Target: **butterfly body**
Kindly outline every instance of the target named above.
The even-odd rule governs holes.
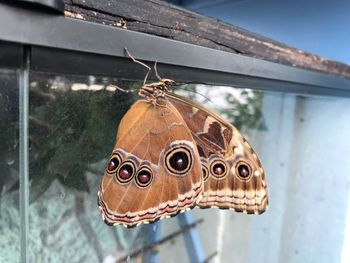
[[[103,177],[98,196],[98,202],[105,222],[109,224],[120,224],[130,227],[143,223],[149,223],[165,217],[171,216],[196,206],[203,208],[214,207],[258,214],[264,212],[267,206],[267,186],[261,162],[251,146],[235,127],[215,113],[194,102],[168,91],[175,81],[167,79],[160,79],[158,83],[145,84],[139,91],[140,98],[129,110],[123,118],[119,126],[115,146],[107,168]]]

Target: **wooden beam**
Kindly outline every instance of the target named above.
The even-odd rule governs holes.
[[[164,2],[157,0],[115,0],[109,1],[87,0],[65,0],[66,6],[66,10],[65,15],[70,17],[107,25],[124,27],[127,30],[131,30],[150,34],[189,43],[229,52],[236,53],[251,57],[258,58],[278,63],[340,76],[346,78],[350,78],[350,66],[342,63],[326,59],[294,48],[221,21],[198,14]]]

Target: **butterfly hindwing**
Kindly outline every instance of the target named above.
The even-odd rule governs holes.
[[[179,112],[182,116],[192,134],[202,161],[202,170],[204,181],[204,186],[203,197],[198,204],[199,208],[217,207],[223,209],[232,209],[239,212],[253,213],[260,214],[266,210],[268,203],[267,185],[262,165],[257,155],[251,146],[236,128],[215,113],[194,102],[173,93],[167,93],[167,97]]]

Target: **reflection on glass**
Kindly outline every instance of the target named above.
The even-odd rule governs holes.
[[[0,69],[0,262],[19,262],[20,246],[20,223],[18,182],[19,178],[18,169],[19,171],[18,160],[19,156],[18,135],[19,130],[18,97],[18,78],[16,72],[11,70]]]
[[[262,119],[262,110],[263,92],[246,89],[239,89],[230,87],[220,86],[195,85],[191,84],[192,85],[183,85],[177,90],[175,92],[183,96],[191,99],[200,103],[206,107],[213,110],[221,115],[242,132],[258,127],[261,123]]]
[[[32,73],[30,83],[30,178],[31,182],[30,195],[30,259],[34,262],[56,260],[60,262],[102,262],[108,255],[112,257],[121,256],[127,251],[143,244],[142,228],[133,229],[127,232],[123,229],[107,227],[103,222],[96,203],[98,187],[105,167],[106,161],[114,145],[116,131],[119,121],[132,102],[134,94],[122,92],[117,94],[114,88],[107,85],[115,80],[104,78],[99,79],[92,77],[57,77],[44,74]],[[134,83],[117,83],[127,88]]]
[[[274,93],[199,85],[185,85],[178,88],[176,92],[199,102],[223,115],[246,135],[263,161],[269,186],[270,209],[261,216],[253,216],[215,209],[193,210],[194,219],[204,219],[196,228],[200,237],[199,242],[206,256],[216,253],[213,262],[340,262],[346,238],[345,229],[350,193],[350,167],[347,163],[347,158],[350,154],[350,141],[346,139],[350,133],[350,101],[346,99],[302,97],[291,94]],[[113,148],[118,124],[123,115],[137,98],[137,92],[128,93],[124,90],[138,89],[142,83],[109,78],[81,76],[56,76],[32,72],[30,88],[30,247],[30,261],[85,262],[114,262],[126,256],[126,260],[141,260],[147,254],[145,250],[133,258],[127,256],[146,245],[153,233],[160,232],[160,237],[164,238],[179,230],[178,217],[162,220],[160,224],[126,229],[122,227],[108,227],[103,223],[96,202],[98,187],[108,158]],[[191,262],[181,233],[158,247],[152,252],[159,255],[160,262]],[[117,90],[111,84],[117,85],[125,91]]]

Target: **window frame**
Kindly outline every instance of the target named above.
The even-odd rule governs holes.
[[[350,80],[333,75],[294,67],[263,60],[204,47],[147,34],[99,24],[38,11],[0,3],[0,57],[9,52],[5,47],[9,48],[9,41],[23,47],[28,45],[31,50],[30,69],[46,72],[54,72],[72,74],[90,74],[95,75],[122,76],[132,78],[142,78],[146,72],[124,55],[124,47],[128,48],[135,57],[152,65],[157,60],[159,70],[162,76],[174,79],[179,82],[196,83],[215,85],[225,85],[243,88],[278,91],[292,93],[346,97],[350,97]],[[150,74],[150,80],[156,77]],[[122,65],[122,69],[117,68],[117,65]],[[2,65],[10,60],[0,62]]]

